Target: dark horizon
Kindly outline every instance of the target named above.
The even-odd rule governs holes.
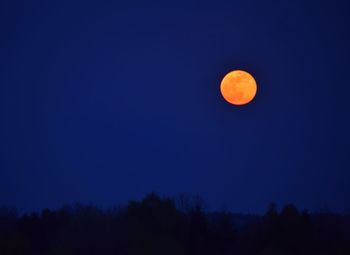
[[[250,255],[296,254],[300,255],[317,254],[350,254],[350,215],[345,216],[324,212],[312,214],[306,211],[300,211],[291,203],[278,210],[272,203],[264,215],[251,215],[233,214],[223,211],[211,213],[204,210],[202,200],[197,197],[182,196],[177,199],[167,197],[161,198],[153,192],[140,201],[132,201],[124,206],[105,211],[91,205],[81,205],[67,206],[57,210],[46,209],[39,213],[27,214],[19,217],[11,210],[0,209],[0,253],[4,255],[65,254],[71,254],[140,255],[159,255],[163,254],[178,255],[229,255],[233,254]]]
[[[222,206],[218,208],[215,208],[210,205],[206,199],[199,194],[181,193],[173,195],[165,194],[160,194],[156,192],[149,192],[139,198],[135,198],[118,203],[107,205],[96,204],[95,202],[73,201],[64,203],[55,207],[45,207],[26,210],[15,205],[5,204],[0,205],[0,211],[8,212],[12,212],[20,217],[33,214],[40,214],[47,210],[56,211],[64,210],[64,208],[87,207],[94,207],[102,212],[106,212],[120,208],[127,207],[130,203],[142,201],[151,195],[155,195],[162,199],[170,199],[176,203],[181,197],[185,197],[189,199],[188,202],[192,204],[199,201],[204,212],[209,214],[223,212],[235,215],[258,216],[262,216],[266,214],[273,205],[278,212],[282,211],[284,207],[291,205],[295,207],[300,213],[305,212],[312,214],[327,214],[343,216],[350,216],[350,211],[340,212],[326,206],[314,209],[312,209],[305,207],[299,207],[290,201],[283,204],[279,204],[272,201],[265,206],[265,208],[260,211],[245,211],[235,210],[234,206],[230,208],[226,206]]]

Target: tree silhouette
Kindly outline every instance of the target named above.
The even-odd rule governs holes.
[[[7,255],[67,255],[74,254],[135,255],[159,254],[182,255],[205,255],[209,254],[228,255],[247,255],[296,254],[300,255],[319,254],[350,254],[350,216],[333,214],[328,212],[312,213],[305,211],[301,212],[292,204],[285,205],[279,213],[275,204],[270,205],[264,216],[233,214],[229,212],[205,212],[203,200],[198,197],[182,196],[181,201],[177,198],[161,197],[153,192],[140,201],[131,201],[127,206],[106,210],[102,210],[95,206],[78,204],[65,206],[58,210],[45,209],[40,213],[34,213],[18,216],[15,209],[0,208],[0,255]]]

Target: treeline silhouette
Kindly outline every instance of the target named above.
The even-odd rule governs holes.
[[[18,216],[15,210],[3,207],[0,211],[0,255],[15,255],[19,254],[34,255],[68,255],[72,254],[97,255],[132,255],[137,254],[148,255],[216,255],[241,254],[274,255],[293,254],[308,255],[315,254],[319,255],[326,254],[350,254],[349,216],[335,214],[324,212],[311,214],[306,211],[300,212],[294,205],[287,205],[279,212],[273,204],[269,207],[265,215],[250,215],[234,214],[227,212],[205,212],[202,200],[197,197],[193,198],[186,195],[182,195],[176,198],[162,198],[152,192],[141,201],[131,201],[127,206],[106,210],[100,209],[94,206],[77,204],[73,206],[65,206],[58,210],[45,209],[40,213],[34,213]]]

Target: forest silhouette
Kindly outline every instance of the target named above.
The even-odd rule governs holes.
[[[252,254],[263,255],[315,254],[319,255],[326,254],[350,254],[350,216],[330,213],[325,211],[316,213],[301,212],[292,204],[284,206],[281,210],[277,210],[276,205],[271,204],[264,215],[252,215],[236,214],[224,211],[218,212],[207,212],[204,208],[203,200],[196,196],[180,195],[175,198],[162,197],[152,192],[140,201],[131,201],[125,206],[104,210],[95,206],[78,204],[65,206],[57,210],[44,209],[41,213],[24,214],[19,216],[14,209],[4,208],[0,209],[0,255],[15,255],[19,254],[34,255],[69,255],[73,254],[98,255],[207,255],[248,255]]]

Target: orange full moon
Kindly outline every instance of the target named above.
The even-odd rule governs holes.
[[[243,105],[248,103],[252,101],[255,96],[257,91],[257,87],[256,82],[252,75],[247,72],[240,70],[236,70],[229,73],[223,78],[220,88],[222,95],[226,101],[234,105]]]

